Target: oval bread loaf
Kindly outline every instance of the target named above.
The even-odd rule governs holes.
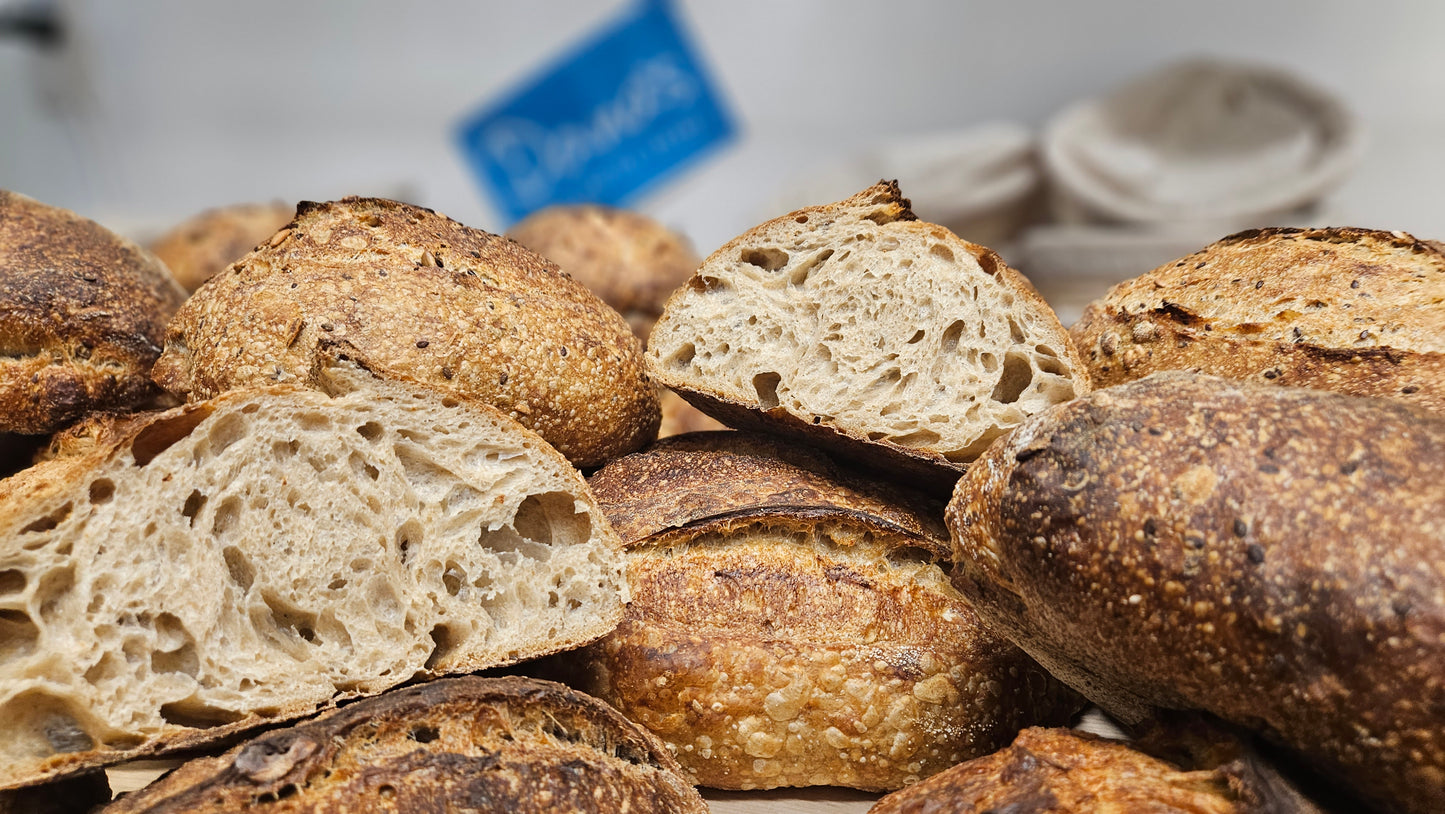
[[[501,237],[466,227],[429,210],[381,199],[348,198],[334,203],[301,203],[295,222],[200,289],[167,327],[165,352],[155,366],[155,380],[172,392],[195,401],[240,386],[312,381],[320,349],[328,342],[346,342],[348,354],[381,376],[415,381],[444,395],[491,403],[545,438],[579,467],[594,467],[655,439],[660,418],[657,396],[643,369],[641,347],[619,315],[550,262]]]
[[[581,686],[608,701],[665,740],[699,784],[730,790],[830,784],[875,790],[897,788],[1006,743],[1025,724],[1065,721],[1079,700],[1013,646],[986,631],[950,584],[940,561],[946,544],[939,504],[908,492],[861,481],[821,455],[766,437],[729,431],[676,436],[604,467],[590,480],[599,500],[629,547],[628,571],[634,597],[618,630],[582,651],[558,657],[581,671]]]
[[[104,814],[221,814],[240,810],[260,814],[344,814],[374,811],[425,812],[509,812],[516,814],[587,812],[601,814],[706,814],[707,806],[660,742],[600,701],[551,682],[516,677],[482,678],[472,676],[438,680],[361,701],[316,720],[268,733],[219,756],[192,761],[166,777],[104,809]]]
[[[1031,419],[984,454],[959,483],[947,515],[955,546],[954,582],[986,618],[1058,676],[1118,717],[1135,720],[1152,707],[1203,709],[1295,749],[1316,767],[1394,811],[1445,811],[1445,453],[1445,419],[1396,402],[1294,388],[1277,388],[1185,373],[1169,373],[1102,390]]]
[[[1091,304],[1070,331],[1098,387],[1118,384],[1164,370],[1188,370],[1261,383],[1331,390],[1352,395],[1393,398],[1445,413],[1445,247],[1403,233],[1344,228],[1328,229],[1275,228],[1246,231],[1225,238],[1192,255],[1115,286],[1105,297]]]
[[[948,472],[960,470],[995,438],[1031,414],[1090,390],[1087,371],[1056,316],[1023,276],[1006,266],[993,251],[961,240],[943,227],[918,221],[895,183],[881,183],[846,200],[795,212],[756,227],[711,254],[687,285],[675,292],[649,338],[647,356],[654,377],[729,426],[785,433],[839,453],[913,474],[916,485],[934,489]]]
[[[351,367],[327,367],[319,380],[328,393],[287,386],[232,391],[214,399],[108,426],[88,452],[83,447],[0,482],[0,789],[21,785],[310,713],[340,700],[378,692],[413,678],[473,671],[585,644],[616,626],[626,597],[621,546],[577,471],[543,440],[490,407],[445,400],[419,388],[377,380]]]
[[[16,193],[0,190],[0,433],[44,434],[54,431],[94,410],[141,407],[160,393],[149,378],[151,366],[160,354],[166,322],[187,297],[162,263],[146,251],[101,226],[70,211],[46,205]]]

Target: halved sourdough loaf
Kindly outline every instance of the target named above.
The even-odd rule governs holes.
[[[307,714],[341,699],[378,692],[417,676],[472,671],[584,644],[613,628],[626,596],[620,544],[577,471],[542,439],[491,408],[446,400],[412,387],[378,381],[356,368],[327,367],[320,381],[326,392],[283,387],[244,390],[113,426],[114,440],[39,465],[0,483],[0,789],[23,785],[87,767],[205,741],[248,727]]]
[[[986,248],[963,241],[943,227],[917,221],[895,183],[881,183],[842,202],[801,210],[758,226],[717,250],[670,300],[649,338],[647,356],[653,377],[730,426],[788,432],[847,454],[917,471],[921,464],[960,469],[997,437],[1029,415],[1090,390],[1087,371],[1058,319],[1029,283]]]
[[[873,790],[894,789],[1006,744],[1022,725],[1066,722],[1079,700],[1013,645],[987,631],[949,583],[940,505],[916,493],[863,480],[814,450],[747,432],[708,432],[674,437],[603,467],[590,481],[602,506],[627,544],[632,600],[618,629],[589,647],[556,657],[578,675],[581,687],[608,701],[666,741],[690,775],[703,785],[732,790],[832,784]]]
[[[106,814],[219,814],[243,810],[260,814],[340,814],[375,811],[540,814],[547,812],[592,812],[600,814],[706,814],[708,808],[660,742],[602,702],[552,682],[517,677],[481,678],[469,676],[436,681],[360,701],[319,719],[261,736],[220,756],[192,761],[168,776],[104,809]]]

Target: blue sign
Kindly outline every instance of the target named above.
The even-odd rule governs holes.
[[[728,140],[734,130],[699,60],[683,36],[669,0],[640,0],[615,22],[523,86],[463,122],[458,133],[461,147],[482,185],[490,190],[504,214],[515,220],[549,204],[590,202],[624,207],[649,186]]]

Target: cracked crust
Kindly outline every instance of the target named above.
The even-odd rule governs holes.
[[[1114,287],[1106,296],[1089,305],[1081,319],[1070,330],[1099,387],[1117,384],[1164,370],[1181,369],[1268,384],[1317,388],[1360,396],[1391,398],[1445,413],[1445,252],[1439,243],[1418,240],[1407,234],[1351,228],[1315,229],[1271,228],[1233,234],[1194,254]]]
[[[160,354],[165,323],[186,297],[163,264],[146,251],[73,212],[48,206],[16,193],[0,190],[0,432],[42,434],[54,431],[94,410],[131,408],[146,403],[159,393],[149,378],[150,367]]]
[[[266,243],[210,281],[177,313],[166,332],[166,348],[153,373],[158,384],[191,400],[207,398],[232,387],[295,381],[310,385],[319,350],[326,342],[346,342],[350,355],[378,375],[417,382],[442,394],[490,403],[548,440],[579,467],[595,467],[655,439],[661,417],[655,390],[643,369],[640,345],[619,315],[549,261],[504,238],[464,226],[426,209],[381,199],[348,198],[334,203],[300,203],[296,220]]]
[[[353,704],[316,720],[263,735],[220,756],[195,760],[142,790],[123,797],[104,810],[104,814],[203,814],[244,810],[264,814],[333,814],[378,810],[414,812],[503,811],[525,814],[559,811],[648,814],[706,814],[707,806],[660,742],[600,701],[551,682],[516,677],[460,677],[402,689]]]
[[[1445,419],[1400,403],[1297,388],[1277,388],[1175,371],[1103,390],[1035,417],[988,451],[960,481],[947,515],[955,546],[954,582],[988,620],[1060,677],[1123,720],[1136,720],[1153,708],[1202,709],[1294,749],[1323,771],[1397,811],[1424,812],[1445,808],[1445,639]]]
[[[1064,722],[1079,700],[1012,645],[986,632],[947,580],[939,504],[917,495],[860,481],[817,452],[790,449],[785,442],[734,431],[668,438],[647,451],[618,460],[594,475],[591,483],[601,505],[629,544],[629,575],[634,597],[618,630],[581,652],[559,659],[580,677],[581,684],[660,736],[698,783],[727,790],[834,784],[878,791],[898,788],[963,760],[1001,747],[1024,725]]]

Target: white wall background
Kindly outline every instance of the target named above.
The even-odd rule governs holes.
[[[502,226],[455,151],[451,134],[458,118],[536,69],[622,7],[620,0],[383,2],[229,2],[62,0],[72,39],[58,54],[0,39],[0,186],[69,207],[123,230],[146,232],[213,205],[245,200],[327,198],[356,193],[406,197],[476,226],[497,230]],[[783,182],[809,167],[887,136],[1007,119],[1038,126],[1072,99],[1106,91],[1132,75],[1176,58],[1201,54],[1241,57],[1294,68],[1344,96],[1366,121],[1372,139],[1362,169],[1333,200],[1331,212],[1360,224],[1445,237],[1445,3],[1386,0],[1167,2],[1144,0],[950,2],[837,0],[683,0],[684,13],[739,121],[743,136],[732,146],[641,203],[642,208],[685,230],[705,253],[769,213],[761,209]]]

